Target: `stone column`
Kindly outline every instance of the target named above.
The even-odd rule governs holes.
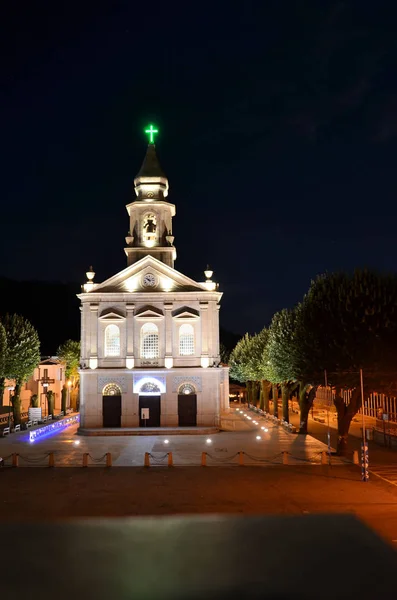
[[[128,304],[127,302],[126,308],[127,312],[126,329],[126,368],[134,368],[134,308],[134,304]]]
[[[208,302],[204,302],[200,304],[201,329],[201,352],[202,356],[208,356],[208,346],[209,348],[208,341],[209,334],[208,327]]]
[[[90,304],[90,357],[98,357],[98,314],[99,304]]]
[[[172,313],[173,303],[164,303],[165,317],[165,364],[166,368],[172,368],[173,364],[173,328]]]
[[[214,346],[214,356],[218,361],[220,357],[220,342],[219,337],[220,333],[219,326],[219,317],[220,305],[216,303],[214,314],[213,334]]]

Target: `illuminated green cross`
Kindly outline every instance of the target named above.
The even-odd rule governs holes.
[[[145,133],[149,135],[149,141],[152,145],[154,142],[154,134],[156,134],[158,133],[158,129],[154,129],[152,124],[151,123],[145,131]]]

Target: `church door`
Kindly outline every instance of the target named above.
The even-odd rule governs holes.
[[[121,395],[111,395],[102,397],[103,403],[103,427],[109,427],[116,428],[121,427]]]
[[[159,394],[158,396],[152,395],[148,396],[140,395],[139,398],[139,407],[140,427],[160,427],[160,403],[161,397]],[[149,417],[147,418],[141,418],[143,417]]]
[[[179,427],[197,426],[197,398],[196,394],[178,394],[178,407]]]

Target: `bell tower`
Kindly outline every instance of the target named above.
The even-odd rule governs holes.
[[[149,137],[149,142],[146,154],[141,167],[134,180],[134,188],[137,199],[126,206],[130,220],[129,232],[125,239],[126,243],[125,252],[127,256],[128,266],[136,262],[145,256],[150,255],[173,268],[176,257],[176,250],[173,244],[174,240],[172,233],[172,217],[176,216],[175,206],[165,200],[168,195],[168,180],[159,163],[156,153],[154,141],[154,136],[159,131],[150,125],[145,131]]]

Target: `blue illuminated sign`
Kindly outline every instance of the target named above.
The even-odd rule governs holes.
[[[80,422],[80,415],[78,414],[71,417],[66,418],[49,424],[45,426],[30,432],[29,439],[30,442],[40,439],[49,435],[53,433],[56,433],[65,428],[73,424]]]

